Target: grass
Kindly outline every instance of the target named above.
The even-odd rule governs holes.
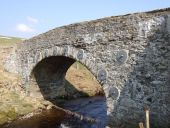
[[[103,91],[101,86],[94,76],[88,69],[78,62],[75,62],[68,70],[66,74],[66,79],[70,84],[74,86],[75,89],[85,94],[87,94],[87,96],[103,95],[104,92]]]
[[[14,37],[2,36],[0,34],[0,47],[10,47],[16,44],[17,43],[19,43],[23,41],[25,39],[21,38]]]

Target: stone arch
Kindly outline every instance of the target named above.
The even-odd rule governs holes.
[[[105,85],[103,84],[107,83],[107,72],[104,67],[96,63],[95,62],[95,58],[89,53],[82,49],[78,49],[70,46],[65,46],[61,47],[55,46],[56,47],[47,48],[40,51],[41,50],[37,50],[34,54],[34,51],[30,52],[27,56],[28,60],[27,61],[27,69],[28,71],[25,76],[28,82],[26,89],[30,92],[30,90],[36,90],[34,89],[30,89],[31,87],[29,86],[31,81],[32,74],[35,70],[39,70],[41,69],[36,68],[40,66],[40,68],[46,65],[45,64],[48,66],[54,65],[54,67],[50,67],[48,69],[47,67],[48,71],[43,70],[42,72],[49,73],[53,70],[57,72],[60,77],[57,78],[62,80],[64,78],[68,68],[76,61],[78,61],[86,67],[96,78],[98,82],[102,85]],[[62,82],[61,80],[59,84],[57,85],[62,84]],[[49,83],[52,84],[58,84],[56,83]],[[51,89],[55,90],[52,86]],[[48,80],[52,80],[54,78],[52,78]],[[55,67],[56,65],[59,67]],[[38,74],[34,74],[37,75],[38,78]],[[40,74],[39,77],[40,79]],[[44,80],[46,79],[45,77]],[[36,81],[39,82],[41,81]]]

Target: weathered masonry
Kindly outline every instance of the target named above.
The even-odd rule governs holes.
[[[34,86],[39,86],[42,92],[47,93],[46,97],[55,98],[62,89],[63,84],[66,71],[75,61],[78,61],[87,67],[94,75],[101,84],[105,92],[107,103],[108,126],[113,128],[122,127],[137,127],[138,123],[144,119],[144,107],[148,106],[150,110],[151,122],[152,127],[166,128],[170,127],[170,8],[166,9],[143,13],[130,14],[121,16],[115,16],[92,21],[73,24],[57,28],[44,33],[25,41],[17,46],[15,53],[11,54],[5,66],[8,71],[18,73],[22,78],[24,88],[29,95],[37,97],[36,93],[38,92]]]

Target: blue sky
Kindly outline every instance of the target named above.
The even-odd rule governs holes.
[[[13,36],[27,38],[31,37],[54,28],[72,23],[84,21],[92,20],[105,17],[125,14],[130,13],[147,11],[157,9],[163,8],[170,7],[170,0],[1,0],[0,15],[1,16],[0,21],[1,22],[0,27],[0,35]]]

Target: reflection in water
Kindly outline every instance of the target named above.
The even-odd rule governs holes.
[[[17,120],[12,123],[2,127],[5,128],[104,128],[106,121],[106,107],[105,98],[100,96],[96,96],[98,97],[88,98],[82,98],[74,100],[70,100],[66,102],[61,105],[63,108],[71,110],[71,111],[79,113],[85,116],[91,117],[96,119],[98,121],[95,123],[90,123],[74,117],[68,116],[65,112],[54,109],[43,111],[42,113],[26,119],[18,120]]]

